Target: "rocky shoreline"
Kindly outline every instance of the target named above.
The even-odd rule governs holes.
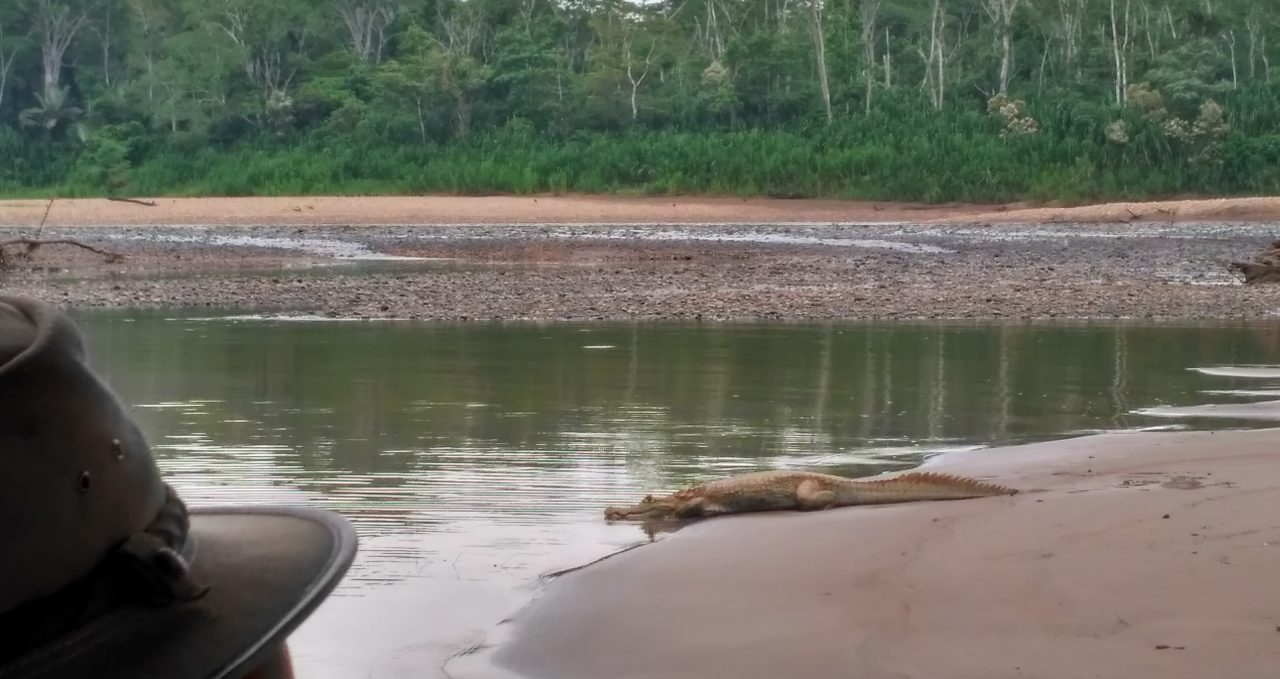
[[[352,319],[419,319],[444,321],[641,320],[1023,319],[1074,318],[1193,319],[1272,318],[1280,311],[1280,287],[1239,285],[1224,265],[1272,241],[1275,229],[1264,223],[889,225],[774,224],[702,225],[240,226],[187,226],[45,227],[41,239],[71,239],[125,256],[118,262],[66,245],[46,245],[25,260],[11,256],[3,272],[5,289],[34,295],[75,308],[200,309]],[[31,234],[29,229],[0,228],[0,240]]]

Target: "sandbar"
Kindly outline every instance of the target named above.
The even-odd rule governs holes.
[[[213,225],[315,225],[649,223],[907,222],[916,223],[1085,223],[1211,221],[1259,222],[1280,220],[1280,197],[1197,199],[1111,203],[1075,206],[1011,204],[938,204],[837,200],[674,196],[643,196],[536,195],[532,196],[350,196],[137,198],[152,205],[97,199],[38,199],[0,200],[0,226],[34,227],[43,221],[46,226]]]
[[[1280,429],[1241,431],[1110,434],[943,456],[925,465],[930,469],[978,476],[1025,490],[1013,497],[841,509],[815,513],[773,513],[712,519],[552,581],[542,597],[511,623],[510,639],[491,655],[497,666],[520,676],[549,678],[840,677],[1054,678],[1133,677],[1274,677],[1280,664],[1280,592],[1274,583],[1280,564]]]

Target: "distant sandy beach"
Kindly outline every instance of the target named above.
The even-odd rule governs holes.
[[[944,456],[929,468],[987,478],[1026,491],[1013,497],[843,509],[807,514],[785,512],[714,519],[556,579],[541,598],[507,627],[510,640],[487,659],[522,677],[568,679],[851,677],[882,679],[907,677],[1084,679],[1142,677],[1264,679],[1280,668],[1280,597],[1275,586],[1280,551],[1280,430],[1116,434]],[[458,658],[450,669],[454,678],[485,676],[480,658]]]
[[[991,205],[940,205],[857,201],[751,198],[573,196],[418,197],[329,197],[142,198],[155,206],[95,199],[58,199],[53,202],[37,199],[0,201],[0,226],[37,226],[44,218],[46,226],[177,225],[325,225],[565,223],[687,223],[870,222],[905,221],[916,223],[1018,223],[1169,221],[1280,221],[1280,198],[1239,198],[1102,204],[1078,207],[1040,207],[1023,204]]]

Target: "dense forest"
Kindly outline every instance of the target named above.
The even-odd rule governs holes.
[[[650,192],[929,200],[1081,199],[1280,192],[1280,71],[1271,69],[1280,41],[1280,13],[1269,3],[1232,0],[607,0],[0,0],[0,195],[257,195],[319,193]]]

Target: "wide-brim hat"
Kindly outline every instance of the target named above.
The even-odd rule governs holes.
[[[350,526],[335,514],[316,510],[256,508],[193,510],[189,540],[194,545],[188,561],[192,578],[210,589],[197,601],[178,602],[162,607],[139,603],[117,607],[78,629],[0,667],[1,679],[113,678],[212,679],[239,677],[270,656],[338,583],[354,557],[356,541]]]
[[[162,483],[146,445],[114,395],[85,367],[83,345],[72,321],[46,304],[0,295],[0,638],[0,679],[114,678],[205,679],[240,677],[276,652],[289,634],[328,596],[353,562],[357,540],[351,525],[336,513],[310,508],[236,507],[187,510],[174,491]],[[13,639],[25,637],[35,640],[31,648]]]

